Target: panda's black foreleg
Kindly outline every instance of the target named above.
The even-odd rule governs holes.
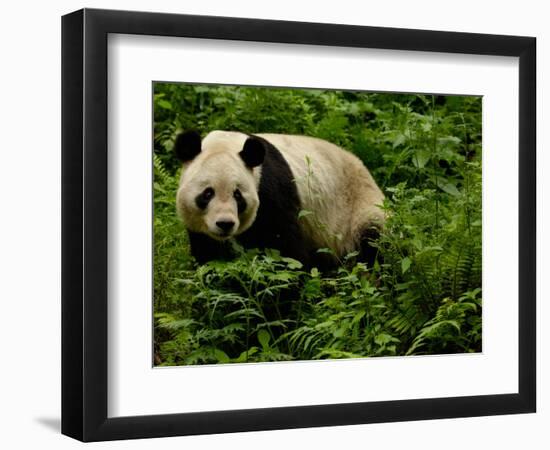
[[[298,260],[303,264],[305,269],[311,268],[312,264],[311,256],[309,252],[301,229],[297,222],[288,222],[278,235],[279,239],[278,238],[279,243],[278,247],[282,255]]]
[[[204,264],[207,262],[214,260],[229,260],[233,255],[230,246],[226,243],[217,241],[203,234],[188,231],[189,240],[191,252],[192,255],[199,264]]]
[[[276,219],[269,221],[260,217],[252,227],[236,239],[246,248],[273,249],[278,250],[282,256],[289,257],[298,260],[307,267],[310,265],[310,256],[306,249],[302,232],[298,224],[290,218],[285,222],[279,224]]]
[[[297,222],[288,217],[285,223],[272,230],[273,233],[267,243],[268,247],[279,250],[282,256],[295,259],[303,264],[302,270],[309,271],[312,266],[312,261],[306,245],[302,231]],[[296,314],[299,314],[297,310],[300,298],[299,294],[300,290],[293,287],[288,287],[278,290],[277,298],[272,305],[266,305],[266,316],[279,320],[294,318]]]
[[[360,253],[358,257],[359,260],[366,263],[369,268],[373,266],[376,260],[382,258],[379,254],[378,248],[373,245],[374,241],[376,241],[380,236],[380,230],[375,227],[370,227],[365,229],[361,235],[360,246]]]

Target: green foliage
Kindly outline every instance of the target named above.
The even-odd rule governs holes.
[[[154,266],[155,356],[157,364],[166,365],[249,362],[467,352],[481,351],[481,98],[475,97],[440,96],[311,90],[272,89],[156,83],[154,96],[155,116],[154,193]],[[353,253],[344,259],[340,268],[325,274],[314,268],[307,272],[299,262],[273,251],[235,249],[238,257],[231,262],[213,262],[198,267],[190,256],[185,230],[175,212],[175,195],[178,183],[178,164],[172,154],[174,138],[178,131],[193,128],[204,134],[214,129],[301,134],[321,137],[347,148],[362,159],[386,194],[387,225],[375,244],[379,254],[373,268],[356,262]],[[298,219],[316,212],[301,210]]]

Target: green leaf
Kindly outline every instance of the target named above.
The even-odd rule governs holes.
[[[416,167],[420,169],[425,167],[430,158],[430,152],[425,150],[418,150],[412,159],[413,163]]]
[[[423,247],[423,245],[419,238],[416,237],[412,239],[411,242],[415,247],[417,250],[421,250]]]
[[[326,253],[331,254],[333,253],[331,249],[327,248],[321,248],[317,250],[317,253]]]
[[[401,266],[402,274],[406,273],[409,269],[411,265],[411,261],[410,258],[406,257],[401,260]]]
[[[393,147],[394,149],[404,143],[406,139],[405,135],[399,133],[393,142]]]
[[[353,325],[357,323],[366,315],[366,311],[362,310],[363,311],[360,311],[356,314],[355,315],[352,320],[351,324]]]
[[[451,195],[456,196],[460,195],[460,193],[454,183],[446,179],[439,176],[435,177],[434,176],[432,180],[436,185],[436,186],[445,192]]]
[[[421,129],[425,132],[427,132],[431,131],[432,127],[432,124],[429,122],[425,122],[421,125]]]
[[[339,338],[343,337],[346,331],[346,327],[344,326],[341,327],[333,331],[333,335],[335,338]]]
[[[354,251],[349,253],[344,257],[344,260],[346,261],[359,255],[359,253],[358,251]]]
[[[309,215],[312,215],[313,213],[312,211],[306,210],[300,210],[298,214],[298,219],[300,219]]]
[[[446,136],[437,139],[438,144],[443,145],[449,145],[455,146],[459,145],[461,141],[459,137],[453,136]]]
[[[260,329],[257,334],[258,340],[262,347],[264,351],[269,349],[270,334],[264,329]]]
[[[438,183],[438,187],[444,191],[451,195],[456,196],[460,195],[460,193],[457,188],[453,183],[446,181],[442,182],[444,183]]]
[[[386,333],[381,333],[377,335],[376,335],[374,340],[377,345],[382,346],[391,342],[399,342],[399,339],[395,338],[392,336]]]
[[[213,353],[215,357],[219,363],[228,363],[230,362],[230,358],[229,357],[226,353],[221,350],[216,348],[216,349],[213,350]]]
[[[281,281],[287,282],[293,278],[293,274],[287,271],[282,271],[284,272],[278,272],[271,275],[269,277],[270,280]]]
[[[258,348],[256,347],[251,347],[251,348],[242,352],[237,358],[233,359],[233,362],[239,363],[243,363],[248,361],[248,358],[258,352]]]
[[[299,269],[303,267],[303,264],[299,261],[295,259],[288,257],[287,257],[280,258],[287,263],[288,268],[292,270],[297,269]]]
[[[168,101],[164,99],[160,99],[157,101],[157,105],[163,109],[172,110],[172,104]]]

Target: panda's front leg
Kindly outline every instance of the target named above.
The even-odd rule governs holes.
[[[382,257],[379,253],[378,249],[374,243],[379,239],[380,235],[380,229],[375,226],[369,226],[364,229],[361,234],[360,239],[360,249],[359,260],[366,263],[368,267],[373,267],[377,259],[382,259]]]
[[[290,257],[299,261],[309,268],[311,260],[302,231],[297,222],[290,219],[284,215],[269,215],[260,214],[259,217],[251,228],[237,238],[238,242],[246,248],[273,249],[278,250],[282,256]]]
[[[312,264],[311,256],[309,250],[308,244],[304,236],[301,228],[297,222],[292,221],[283,226],[277,235],[277,239],[278,245],[276,246],[280,251],[282,255],[295,259],[301,262],[307,270],[310,268]]]
[[[216,241],[204,234],[188,231],[191,254],[199,264],[204,264],[213,260],[229,260],[233,256],[229,245],[225,242]]]

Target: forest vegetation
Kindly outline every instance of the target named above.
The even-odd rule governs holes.
[[[154,344],[156,365],[178,365],[280,361],[481,352],[482,322],[481,97],[449,96],[270,88],[154,83]],[[354,254],[344,257],[338,269],[328,272],[304,268],[301,263],[271,250],[261,251],[235,247],[238,257],[231,261],[197,265],[190,255],[186,231],[174,208],[180,165],[172,152],[176,134],[192,128],[204,134],[216,129],[260,133],[300,134],[326,139],[356,154],[368,168],[386,196],[387,224],[376,243],[378,258],[372,266],[357,261]]]

